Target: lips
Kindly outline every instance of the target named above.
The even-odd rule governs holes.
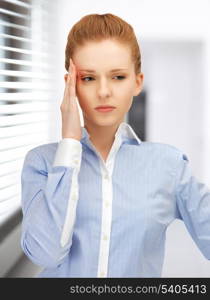
[[[95,108],[98,112],[107,112],[112,111],[116,108],[112,106],[100,106]]]
[[[108,109],[112,108],[116,108],[113,106],[99,106],[95,108],[98,109],[107,109],[110,108]]]

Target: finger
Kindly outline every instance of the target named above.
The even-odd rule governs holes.
[[[61,103],[65,103],[67,102],[68,104],[69,99],[68,101],[70,94],[70,83],[71,79],[70,72],[70,65],[69,67],[68,71],[69,70],[67,74],[67,79],[65,83],[64,95],[63,96],[63,102]]]
[[[75,92],[76,78],[76,71],[75,66],[72,61],[72,59],[69,60],[71,60],[70,75],[70,84],[71,92],[74,93],[75,96]]]
[[[71,70],[70,68],[71,72],[70,72],[72,76],[71,77],[74,81],[75,82],[76,69],[75,65],[72,60],[73,59],[69,59],[71,60]]]
[[[69,66],[69,71],[67,77],[66,86],[65,84],[64,99],[65,103],[67,100],[67,102],[69,101],[69,97],[72,95],[74,95],[74,90],[72,88],[72,75],[71,66]]]
[[[71,59],[70,57],[70,62],[68,72],[67,83],[69,84],[71,80],[72,68]]]

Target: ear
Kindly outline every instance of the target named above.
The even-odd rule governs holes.
[[[64,77],[65,83],[67,80],[68,74],[65,74]]]
[[[133,96],[137,96],[141,91],[143,87],[144,74],[141,72],[140,74],[139,72],[136,76],[136,79],[134,92]]]

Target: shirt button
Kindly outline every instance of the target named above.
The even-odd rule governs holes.
[[[109,179],[109,175],[107,174],[103,177],[108,180]]]
[[[109,202],[107,200],[105,203],[106,208],[107,207],[109,206]]]
[[[72,198],[75,202],[77,198],[77,195],[75,194],[73,194]]]
[[[102,271],[100,274],[100,276],[105,276],[105,273]]]
[[[103,238],[105,240],[109,239],[108,238],[107,235],[104,235]]]

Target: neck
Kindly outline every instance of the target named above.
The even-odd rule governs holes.
[[[115,134],[121,122],[118,123],[110,126],[99,126],[85,122],[85,124],[84,126],[88,132],[90,136],[90,139],[93,144],[99,152],[104,153],[105,153],[109,152],[111,148],[115,138]]]

